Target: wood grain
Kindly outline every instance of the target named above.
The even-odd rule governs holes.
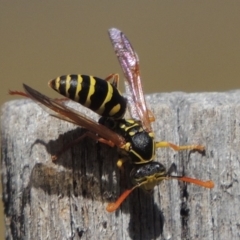
[[[164,140],[183,145],[188,144],[201,144],[207,147],[205,154],[190,151],[175,152],[171,149],[157,149],[156,160],[168,167],[174,162],[177,167],[177,174],[207,180],[212,179],[215,183],[215,188],[210,190],[190,184],[181,183],[175,180],[166,181],[155,188],[152,195],[147,194],[137,188],[123,204],[120,210],[110,214],[105,211],[107,203],[114,201],[129,185],[128,181],[129,169],[127,165],[123,173],[117,168],[116,163],[118,157],[116,149],[96,143],[90,139],[86,139],[63,154],[57,162],[51,162],[51,156],[64,145],[70,142],[84,131],[71,124],[51,117],[38,106],[30,100],[16,100],[4,104],[2,108],[1,134],[2,142],[2,164],[3,198],[5,209],[6,235],[7,239],[162,239],[225,239],[240,239],[240,188],[239,183],[240,165],[240,91],[234,91],[223,93],[196,93],[188,94],[179,92],[148,95],[147,101],[157,120],[153,124],[156,140]],[[70,104],[97,120],[98,116],[75,103]]]

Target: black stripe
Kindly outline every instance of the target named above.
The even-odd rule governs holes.
[[[69,98],[73,100],[75,100],[76,90],[77,90],[78,80],[79,76],[77,75],[72,75],[74,74],[70,75],[69,74],[70,79],[69,84],[70,86],[68,90]]]
[[[83,79],[82,83],[82,87],[81,91],[78,92],[79,99],[79,103],[83,105],[84,105],[87,99],[88,94],[90,85],[90,77],[86,75],[81,75],[82,79]]]
[[[65,96],[66,96],[66,75],[62,75],[64,76],[60,76],[59,79],[60,79],[59,84],[59,90],[58,88],[59,93]]]
[[[56,87],[56,79],[52,79],[50,82],[50,83],[51,89],[52,87],[55,91],[59,92],[59,91]]]
[[[107,95],[108,91],[108,83],[106,81],[96,77],[94,77],[94,78],[96,82],[95,86],[95,90],[93,94],[90,99],[91,101],[90,107],[89,108],[94,111],[98,110],[103,103]]]

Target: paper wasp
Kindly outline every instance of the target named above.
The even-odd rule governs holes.
[[[143,94],[139,69],[139,59],[131,44],[125,35],[120,30],[113,28],[109,30],[109,35],[114,49],[124,74],[126,80],[125,85],[128,103],[128,107],[132,117],[136,123],[137,120],[142,128],[141,132],[136,133],[133,136],[141,135],[143,132],[147,133],[150,139],[152,139],[153,144],[151,145],[156,146],[151,150],[152,157],[151,161],[145,162],[139,162],[143,164],[134,166],[130,174],[134,186],[130,189],[124,192],[115,203],[110,203],[107,207],[107,211],[111,212],[116,210],[124,200],[135,188],[140,187],[147,191],[152,191],[155,186],[165,179],[175,179],[196,184],[208,188],[213,188],[215,184],[211,181],[203,182],[199,180],[186,177],[174,176],[171,175],[171,167],[167,172],[163,165],[153,160],[155,156],[155,148],[164,147],[171,147],[175,150],[193,149],[203,151],[204,147],[198,145],[186,146],[177,146],[168,142],[154,142],[154,134],[151,125],[151,116],[149,115],[150,111],[147,109],[145,99]],[[146,144],[145,149],[147,151],[151,151],[149,147]]]
[[[126,159],[130,159],[134,166],[130,174],[133,184],[132,189],[125,191],[115,203],[110,203],[107,208],[107,211],[111,212],[117,209],[124,200],[135,188],[140,187],[148,191],[152,190],[158,183],[165,179],[175,179],[196,184],[211,189],[214,185],[212,181],[202,182],[201,180],[178,176],[172,176],[170,170],[166,171],[165,167],[161,164],[154,161],[156,148],[165,147],[170,147],[177,151],[182,150],[191,149],[203,151],[205,147],[198,145],[178,146],[168,142],[156,142],[154,139],[154,134],[151,126],[151,122],[153,118],[150,111],[147,109],[142,89],[139,71],[139,59],[125,35],[117,29],[109,29],[110,38],[126,79],[125,83],[126,87],[128,105],[132,118],[127,120],[122,118],[126,108],[126,101],[121,95],[117,88],[118,82],[117,75],[109,75],[115,77],[112,82],[109,81],[110,77],[105,80],[98,80],[98,78],[84,75],[66,75],[50,81],[49,85],[64,95],[79,102],[85,106],[97,112],[102,116],[98,123],[77,111],[65,105],[60,101],[49,98],[35,90],[24,84],[25,93],[14,91],[9,92],[13,95],[22,95],[30,98],[37,102],[42,104],[53,111],[51,115],[58,118],[72,123],[87,129],[88,131],[78,138],[76,142],[88,137],[110,146],[117,146],[123,156],[118,162],[119,167]],[[106,105],[112,98],[106,101],[106,97],[101,102],[97,107],[92,101],[101,93],[96,93],[96,87],[105,85],[105,82],[108,89],[111,89],[113,97],[118,96],[111,106],[110,110],[106,111]],[[81,101],[79,92],[85,96],[85,101]],[[109,92],[105,92],[105,96],[112,96]],[[85,91],[83,87],[84,83],[87,85]],[[59,154],[60,154],[67,149],[62,149]],[[95,94],[95,98],[90,98]],[[122,111],[118,112],[119,108]],[[82,79],[89,79],[87,81]]]
[[[112,74],[104,80],[94,76],[70,74],[72,75],[64,75],[56,78],[49,81],[48,85],[56,91],[65,96],[89,108],[102,116],[99,120],[99,123],[106,126],[119,134],[125,139],[126,143],[124,146],[124,151],[121,151],[123,158],[118,161],[117,165],[120,167],[126,159],[130,159],[133,164],[143,164],[152,161],[155,157],[155,147],[171,147],[176,150],[191,149],[197,149],[202,150],[202,146],[179,146],[166,142],[154,143],[154,135],[152,131],[146,131],[143,129],[141,121],[137,121],[132,119],[122,119],[126,109],[127,101],[121,94],[118,89],[119,77],[117,74]],[[135,102],[129,99],[129,103],[132,102],[131,106],[135,107]],[[56,159],[62,152],[61,150],[53,159]],[[148,109],[148,114],[148,120],[152,118]],[[131,97],[133,93],[131,89],[128,95]],[[146,102],[140,102],[142,107]],[[140,83],[138,87],[141,87],[141,81]],[[127,157],[125,156],[127,152]]]

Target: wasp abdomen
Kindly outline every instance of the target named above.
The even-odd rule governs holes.
[[[64,75],[50,81],[49,86],[61,94],[75,101],[92,110],[100,115],[104,117],[110,117],[115,119],[122,118],[126,110],[126,100],[121,94],[117,88],[116,88],[109,82],[100,78],[86,75],[75,75]]]

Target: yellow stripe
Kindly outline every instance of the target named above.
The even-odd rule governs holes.
[[[85,107],[89,107],[91,103],[90,97],[94,94],[95,90],[96,79],[95,81],[94,77],[90,76],[90,85],[88,95],[86,101],[84,105]]]
[[[67,75],[66,78],[65,83],[66,81],[66,95],[64,96],[69,97],[69,95],[68,91],[70,87],[70,81],[71,79],[69,75]]]
[[[125,121],[131,124],[134,124],[136,122],[134,120],[128,119],[130,120],[127,120]]]
[[[129,132],[129,134],[128,132],[129,136],[133,136],[137,133],[133,132]]]
[[[138,153],[132,150],[130,152],[134,154],[139,160],[139,162],[134,162],[134,164],[141,164],[146,163],[151,161],[155,158],[155,154],[152,155],[151,159],[147,160],[142,158]]]
[[[117,105],[113,107],[109,113],[110,116],[112,116],[120,110],[121,106],[122,105],[118,104]]]
[[[102,104],[96,112],[100,115],[104,112],[105,108],[105,104],[110,101],[111,101],[113,93],[113,90],[112,85],[107,82],[108,90],[107,89],[107,94]],[[111,113],[109,113],[110,115],[111,117]]]
[[[152,138],[154,138],[154,133],[153,132],[149,132],[148,135]]]
[[[56,89],[59,93],[60,83],[60,77],[57,77],[55,80],[55,91]]]
[[[126,131],[127,131],[132,128],[135,127],[139,126],[139,124],[138,123],[133,121],[134,124],[131,125],[127,127],[126,125],[124,129]],[[141,129],[143,128],[139,128],[138,132],[141,132]],[[126,121],[130,123],[129,119],[128,121],[127,119]]]
[[[126,125],[124,124],[120,124],[119,127],[123,129],[125,129]]]
[[[79,93],[81,92],[82,88],[82,84],[83,80],[81,75],[78,75],[77,84],[75,94],[74,100],[78,102],[79,102]]]

